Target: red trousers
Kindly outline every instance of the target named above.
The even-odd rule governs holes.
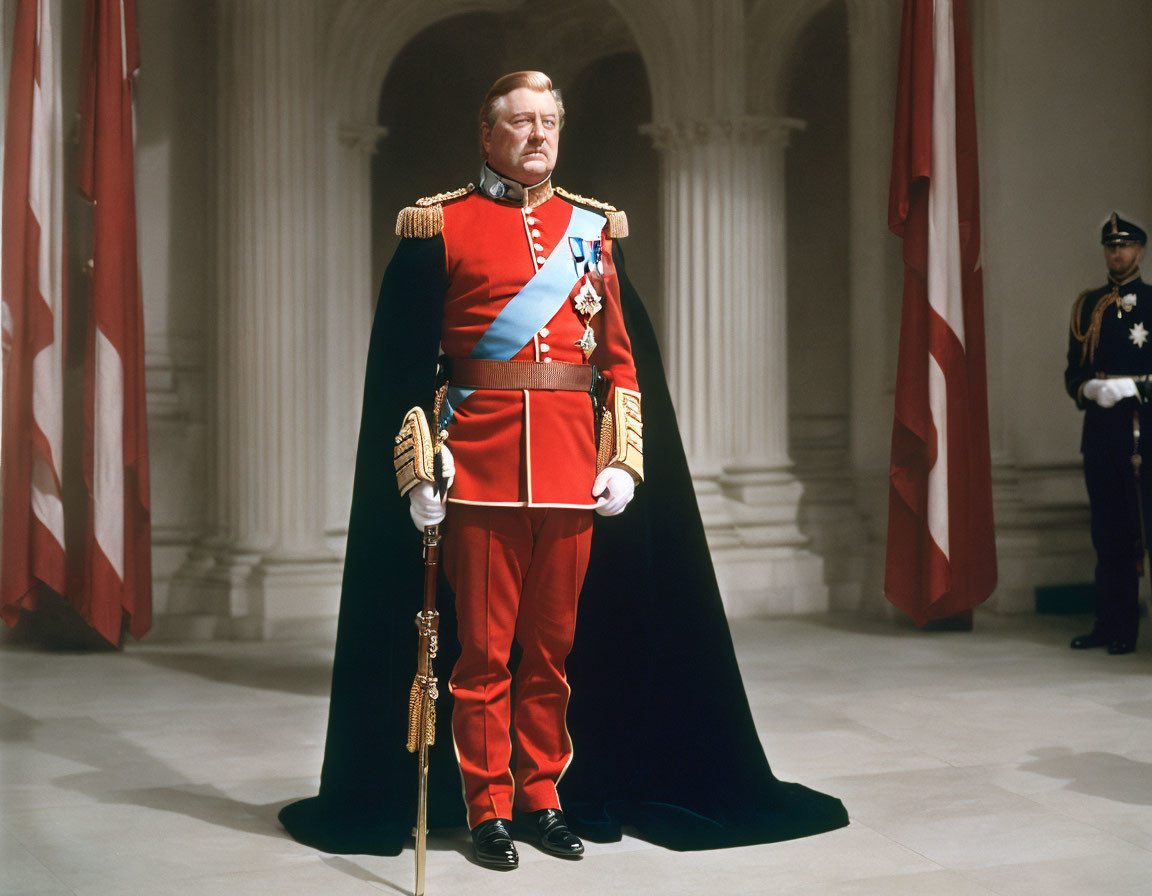
[[[555,785],[573,755],[565,720],[569,691],[563,666],[573,641],[578,597],[588,564],[592,519],[592,510],[478,506],[453,503],[449,505],[444,543],[445,572],[455,592],[461,654],[449,681],[454,700],[452,730],[461,771],[470,828],[490,818],[510,818],[513,806],[526,812],[559,807]],[[508,664],[514,640],[523,652],[513,683]]]

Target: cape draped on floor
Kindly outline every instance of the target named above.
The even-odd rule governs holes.
[[[618,242],[613,245],[626,323],[643,400],[646,479],[622,516],[595,519],[590,567],[581,593],[575,644],[566,666],[572,693],[567,720],[575,757],[558,787],[566,816],[574,830],[591,841],[618,841],[624,825],[646,840],[679,851],[771,842],[821,833],[849,823],[839,799],[774,778],[757,735],[736,660],[653,329],[641,302],[626,276]],[[408,694],[416,666],[415,616],[422,596],[421,540],[397,491],[392,462],[393,438],[407,410],[418,404],[430,410],[447,276],[442,238],[402,240],[384,276],[371,337],[334,664],[325,756],[319,795],[287,805],[278,817],[294,839],[326,852],[396,855],[413,833],[417,798],[416,760],[406,749]],[[458,655],[453,597],[442,575],[439,588],[440,650],[434,666],[441,682],[435,745],[430,750],[429,827],[465,826],[465,810],[450,728],[451,698],[446,683]]]

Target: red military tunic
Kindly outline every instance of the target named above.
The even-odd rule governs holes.
[[[459,503],[511,506],[591,508],[596,503],[590,492],[596,473],[596,446],[590,397],[578,392],[521,392],[475,391],[461,402],[447,431],[458,473],[448,500]],[[466,358],[508,302],[526,286],[563,239],[575,206],[553,193],[536,207],[495,201],[475,192],[443,205],[443,236],[449,281],[441,331],[442,351],[451,358]],[[618,279],[612,263],[610,237],[602,233],[605,293],[602,310],[590,319],[597,345],[590,360],[618,386],[637,391],[630,344],[621,316]],[[573,268],[568,299],[510,360],[587,363],[577,343],[586,329],[571,300],[580,286]]]
[[[597,451],[592,400],[588,394],[574,391],[462,390],[448,391],[452,414],[446,430],[456,469],[444,543],[445,572],[455,592],[461,655],[451,675],[453,734],[471,827],[491,818],[510,818],[513,806],[525,811],[559,807],[555,784],[571,760],[573,749],[565,724],[569,691],[563,665],[572,645],[578,596],[588,563]],[[622,319],[618,277],[611,260],[610,228],[605,219],[563,200],[548,184],[530,189],[520,202],[497,201],[478,192],[459,197],[440,197],[432,218],[444,244],[448,282],[441,326],[441,350],[451,359],[482,358],[516,362],[595,364],[615,388],[638,393],[630,343]],[[588,317],[589,306],[574,303],[586,281],[575,265],[567,236],[600,241],[604,277],[600,309]],[[508,666],[513,642],[523,648],[514,684]],[[588,324],[597,346],[588,359],[579,344]],[[641,471],[628,464],[628,447],[617,447],[617,461],[639,478]],[[428,206],[414,214],[428,222]]]

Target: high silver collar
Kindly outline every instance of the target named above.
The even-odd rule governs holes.
[[[524,207],[540,205],[553,194],[550,176],[536,185],[527,186],[497,173],[485,163],[482,167],[477,190],[490,199],[516,204]]]

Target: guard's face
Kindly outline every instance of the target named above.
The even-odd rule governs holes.
[[[504,97],[505,102],[497,120],[491,127],[482,124],[481,139],[489,167],[501,175],[526,185],[534,185],[545,180],[554,169],[558,153],[559,115],[555,100],[550,91],[537,91],[526,88],[517,88]]]
[[[1130,274],[1139,264],[1144,254],[1145,246],[1137,243],[1126,242],[1103,246],[1106,264],[1111,275],[1115,278],[1122,279]]]

